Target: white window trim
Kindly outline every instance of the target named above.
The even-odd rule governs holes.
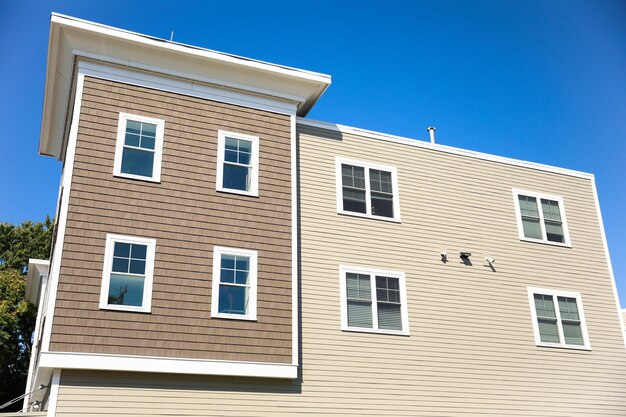
[[[517,220],[519,240],[533,242],[565,247],[572,247],[569,235],[569,232],[563,198],[558,196],[518,189],[512,189],[513,195],[516,219]],[[529,238],[524,235],[523,225],[519,201],[519,197],[520,195],[524,196],[535,197],[537,200],[539,216],[540,216],[540,226],[542,235],[542,239]],[[564,239],[564,243],[548,241],[546,236],[545,223],[543,215],[543,210],[541,204],[541,199],[553,200],[558,202],[561,216]]]
[[[218,318],[257,321],[257,285],[258,263],[258,251],[252,250],[215,246],[213,250],[213,266],[212,285],[211,318]],[[248,314],[244,315],[225,313],[219,313],[219,289],[220,281],[221,259],[222,255],[236,255],[249,257],[249,277],[250,285],[248,305]]]
[[[528,287],[528,296],[536,345],[546,347],[551,347],[582,350],[591,350],[590,340],[589,339],[583,307],[581,294],[576,292],[562,291],[549,289]],[[557,325],[560,343],[554,343],[542,342],[540,334],[534,298],[534,294],[549,295],[553,297],[562,297],[575,298],[577,304],[581,326],[581,330],[584,341],[584,345],[576,345],[566,344],[564,339],[560,311],[558,304],[558,300],[555,300],[555,310],[557,318]]]
[[[216,186],[217,191],[243,195],[258,197],[259,195],[258,187],[259,177],[259,137],[250,135],[219,130],[218,133],[217,163]],[[223,187],[223,174],[225,147],[225,137],[250,141],[252,145],[251,165],[252,167],[251,171],[250,190],[246,191],[228,188]]]
[[[341,157],[336,157],[336,187],[337,213],[352,216],[376,219],[393,222],[401,222],[399,196],[399,191],[396,167],[354,160]],[[366,213],[361,213],[343,210],[343,203],[342,174],[341,167],[342,163],[355,166],[363,167],[365,172],[366,198]],[[371,214],[371,193],[369,175],[369,169],[373,169],[390,172],[392,177],[393,197],[393,204],[394,218],[389,217],[379,216]]]
[[[405,272],[372,269],[342,265],[339,266],[340,289],[341,325],[342,331],[349,331],[369,333],[377,333],[410,336],[409,329],[408,310],[406,294],[406,287]],[[348,273],[365,274],[369,275],[372,283],[372,318],[373,328],[368,328],[352,327],[348,325],[347,302],[347,295],[346,274]],[[402,330],[396,330],[378,329],[377,304],[375,277],[376,275],[397,278],[399,279],[400,291],[401,310]]]
[[[161,179],[161,170],[163,146],[164,129],[165,121],[163,120],[120,112],[119,115],[114,166],[113,176],[127,178],[159,183]],[[122,159],[124,147],[126,128],[128,120],[145,123],[156,124],[155,150],[154,154],[153,171],[153,176],[146,176],[124,173],[121,172]]]
[[[153,280],[156,240],[147,238],[129,236],[112,234],[107,234],[106,241],[102,283],[99,305],[100,309],[150,313],[151,308]],[[115,242],[134,244],[139,244],[147,246],[143,299],[141,307],[110,304],[108,304],[108,296],[113,259],[114,247]]]

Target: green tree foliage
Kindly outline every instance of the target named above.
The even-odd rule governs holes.
[[[34,328],[36,317],[36,307],[25,300],[26,282],[26,269],[30,258],[49,259],[53,230],[53,223],[48,216],[44,222],[37,222],[27,221],[19,225],[0,223],[0,405],[24,393],[31,349],[31,338]],[[21,407],[21,401],[11,407],[1,411],[18,411]]]

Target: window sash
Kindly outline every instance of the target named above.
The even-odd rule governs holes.
[[[534,324],[536,333],[537,343],[541,345],[574,348],[589,349],[588,337],[586,330],[582,308],[582,302],[579,294],[537,289],[529,289],[529,298],[532,302],[531,306],[535,320]],[[548,312],[544,307],[538,303],[542,300],[549,300],[554,311],[549,310],[554,316],[544,314]],[[555,328],[556,332],[550,332],[550,328]]]
[[[404,280],[394,273],[370,272],[342,268],[341,274],[343,293],[342,297],[345,301],[343,313],[345,329],[387,333],[408,333],[408,324],[406,320],[406,304]],[[389,301],[389,296],[378,298],[378,290],[384,290],[388,292],[398,292],[398,301]],[[385,288],[377,286],[377,278],[386,278]],[[368,288],[361,287],[358,280],[367,279]],[[389,284],[389,280],[397,280],[397,289]],[[354,278],[358,279],[355,284]]]
[[[357,163],[339,162],[339,179],[341,182],[341,203],[342,211],[350,213],[367,214],[365,215],[387,219],[396,219],[397,216],[396,197],[397,190],[394,189],[394,171],[371,167],[365,165],[358,165]],[[355,181],[351,181],[351,185],[344,182],[344,167],[357,168],[362,168],[364,171],[364,188],[353,185]],[[357,191],[365,193],[365,212],[352,210],[345,208],[344,200],[359,202],[363,201],[346,196],[345,190]],[[381,191],[372,189],[372,184],[371,171],[378,171],[379,175],[388,174],[390,178],[390,184],[391,192]],[[391,214],[390,216],[375,214],[373,209],[375,200],[382,201],[389,201],[391,204],[390,208]],[[387,183],[381,180],[380,183]]]
[[[566,226],[564,205],[562,199],[556,196],[548,196],[536,193],[513,189],[518,219],[518,223],[520,238],[553,244],[570,246],[567,227]],[[523,208],[523,202],[533,198],[536,206],[536,216]],[[536,227],[537,231],[540,236],[535,236],[533,231]]]

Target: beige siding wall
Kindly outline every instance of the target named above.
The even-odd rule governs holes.
[[[50,350],[59,351],[288,363],[292,361],[291,292],[291,230],[290,120],[288,116],[87,77],[85,82],[63,253]],[[100,310],[99,305],[106,236],[107,232],[157,239],[151,314]],[[213,245],[258,250],[258,322],[210,318]],[[161,184],[112,177],[119,111],[166,120],[165,127]],[[259,198],[215,192],[218,129],[260,136]]]
[[[348,135],[329,135],[303,128],[300,137],[301,235],[302,260],[301,295],[302,347],[301,380],[288,382],[247,379],[231,379],[72,372],[62,372],[58,416],[94,413],[101,415],[164,415],[175,412],[181,415],[273,416],[284,415],[494,416],[626,416],[626,353],[603,247],[591,184],[589,180]],[[406,272],[410,336],[343,332],[340,328],[339,264]],[[335,156],[396,166],[398,170],[402,224],[336,214]],[[592,351],[536,347],[527,292],[527,286],[581,292]],[[513,187],[563,196],[573,248],[519,241],[512,192]],[[471,250],[473,266],[465,266],[455,254],[462,250]],[[495,273],[481,261],[487,254],[496,258]],[[439,254],[442,249],[450,253],[450,262],[442,264]],[[112,409],[107,402],[111,397],[119,400]]]

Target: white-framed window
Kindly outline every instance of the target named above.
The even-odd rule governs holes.
[[[528,287],[528,294],[536,345],[543,346],[582,349],[591,349],[587,331],[581,296],[580,293]]]
[[[164,129],[165,122],[163,120],[120,112],[119,116],[115,157],[114,164],[114,176],[136,179],[154,182],[160,182]]]
[[[405,274],[401,272],[376,270],[349,266],[340,266],[341,320],[342,330],[407,335],[409,334],[408,314],[405,284]]]
[[[233,193],[252,196],[258,196],[259,158],[259,137],[237,133],[228,132],[220,130],[218,133],[218,150],[216,184],[217,191]]]
[[[395,167],[374,164],[337,157],[336,164],[337,213],[400,222],[400,217],[399,190],[398,191],[397,171]]]
[[[518,227],[519,236],[521,240],[545,243],[563,246],[571,246],[564,207],[563,197],[515,189],[513,189],[513,194]]]
[[[106,309],[142,312],[151,312],[151,304],[156,240],[146,238],[108,234],[106,240],[103,275],[99,308]]]
[[[258,251],[214,246],[212,288],[211,317],[250,320],[257,320],[257,265]]]

